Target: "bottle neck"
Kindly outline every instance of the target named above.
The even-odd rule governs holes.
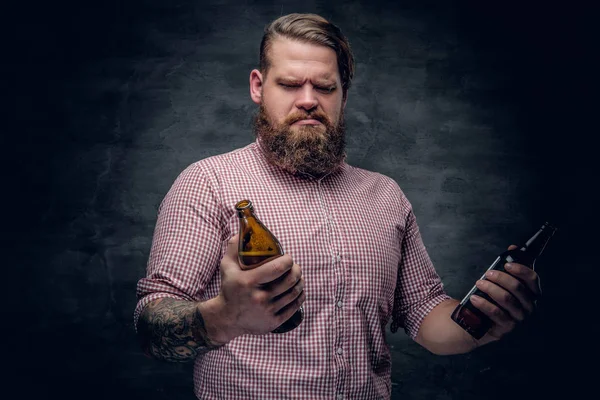
[[[254,217],[254,213],[252,205],[244,208],[237,208],[237,213],[239,218],[247,218]]]
[[[546,222],[519,250],[524,251],[536,257],[540,255],[543,251],[551,237],[552,237],[557,229],[552,226]]]

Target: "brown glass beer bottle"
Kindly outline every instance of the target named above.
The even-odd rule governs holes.
[[[239,242],[238,255],[241,268],[245,270],[255,268],[284,254],[281,244],[262,222],[255,216],[253,206],[250,200],[240,200],[235,206],[238,213],[239,221]],[[276,333],[284,333],[292,330],[298,326],[303,320],[303,310],[301,306],[296,313],[276,329],[271,332]]]
[[[552,235],[558,230],[547,222],[527,241],[527,242],[518,248],[512,250],[508,250],[500,254],[486,272],[490,270],[496,270],[505,272],[504,265],[509,262],[519,263],[529,267],[535,269],[534,263],[543,251]],[[497,305],[488,295],[480,290],[475,285],[473,287],[454,310],[451,317],[454,321],[475,338],[480,340],[490,328],[492,324],[490,318],[472,304],[470,300],[472,295],[477,295]],[[481,279],[485,279],[485,272],[484,274]]]

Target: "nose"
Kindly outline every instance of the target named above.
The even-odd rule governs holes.
[[[318,106],[318,100],[314,92],[313,88],[309,85],[304,85],[302,89],[298,91],[298,97],[295,104],[297,108],[302,109],[309,111],[313,109]]]

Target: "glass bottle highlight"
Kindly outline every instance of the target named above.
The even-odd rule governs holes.
[[[250,269],[255,268],[284,254],[283,248],[277,239],[261,221],[256,217],[251,200],[240,200],[235,206],[238,213],[239,221],[239,239],[238,256],[240,265],[242,269]],[[302,305],[297,312],[279,327],[272,331],[274,333],[283,333],[291,331],[298,326],[303,320],[304,315]]]
[[[506,272],[504,268],[505,264],[511,262],[522,264],[535,270],[535,261],[542,253],[551,237],[553,236],[557,229],[547,222],[527,241],[527,242],[518,248],[512,250],[508,250],[499,255],[486,272],[490,270],[495,270]],[[454,310],[451,317],[454,321],[475,338],[480,340],[490,328],[492,324],[490,318],[472,304],[470,300],[472,295],[477,295],[497,305],[488,295],[480,290],[475,285],[473,287]],[[481,279],[485,279],[485,272],[484,274]]]

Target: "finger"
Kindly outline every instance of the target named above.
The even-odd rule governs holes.
[[[277,313],[298,298],[304,291],[304,281],[302,278],[298,283],[280,295],[272,299],[273,306]]]
[[[517,299],[523,309],[530,315],[534,310],[534,304],[535,296],[531,291],[522,281],[507,273],[494,270],[486,272],[485,279],[500,286],[510,293],[513,297]]]
[[[294,313],[298,311],[306,299],[306,295],[303,291],[291,302],[281,309],[279,311],[276,315],[280,320],[279,326],[286,321],[294,315]]]
[[[279,296],[293,287],[299,282],[302,277],[302,271],[299,265],[293,264],[292,268],[288,271],[275,280],[263,286],[264,289],[268,290],[274,298]]]
[[[239,234],[236,234],[230,238],[228,242],[228,252],[232,255],[236,255],[238,254],[239,246]]]
[[[503,267],[507,272],[523,282],[526,286],[532,293],[536,297],[541,297],[541,289],[539,283],[539,278],[537,273],[532,269],[525,266],[521,264],[515,263],[508,263]]]
[[[221,262],[221,266],[223,269],[234,268],[239,269],[238,255],[239,235],[238,233],[229,239],[225,253]]]
[[[293,267],[293,261],[291,256],[286,254],[278,257],[255,268],[247,271],[249,275],[249,279],[257,285],[263,285],[271,282],[279,278]]]
[[[473,294],[470,298],[471,303],[480,310],[491,319],[493,323],[500,328],[496,330],[499,330],[507,332],[514,329],[515,323],[514,321],[504,310],[485,299],[481,297]]]
[[[508,250],[513,250],[518,248],[518,246],[514,245],[510,245],[508,248]]]
[[[518,321],[523,321],[525,318],[525,311],[516,298],[508,291],[496,284],[487,280],[480,280],[476,282],[477,288],[484,292],[513,318]]]

